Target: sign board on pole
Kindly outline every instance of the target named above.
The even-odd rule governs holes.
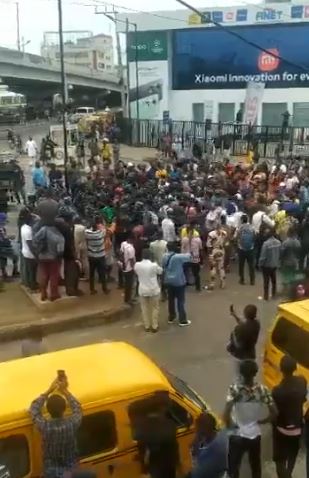
[[[244,118],[243,120],[244,124],[249,124],[254,125],[257,121],[260,108],[261,107],[265,84],[261,83],[249,82],[247,86],[245,102],[244,111]]]
[[[167,42],[167,31],[138,31],[136,32],[129,32],[127,40],[128,44],[128,60],[133,63],[136,59],[136,49],[137,51],[137,61],[158,61],[167,60],[168,51]]]
[[[170,114],[169,110],[164,110],[163,113],[163,122],[164,124],[168,124],[169,122],[169,118],[170,120],[169,115]]]

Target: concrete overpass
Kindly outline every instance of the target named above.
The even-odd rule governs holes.
[[[60,91],[61,76],[60,71],[60,63],[49,60],[37,55],[29,54],[14,50],[0,47],[0,77],[4,83],[8,85],[13,91],[20,92],[32,97],[37,97],[47,98]],[[111,92],[110,97],[112,103],[120,103],[120,93],[123,87],[118,76],[113,74],[100,72],[75,65],[65,64],[67,84],[74,86],[72,92],[73,97],[90,96],[90,97],[104,95],[109,91]]]

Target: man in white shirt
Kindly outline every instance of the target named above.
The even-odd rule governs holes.
[[[253,215],[251,224],[253,228],[256,235],[255,246],[255,253],[256,269],[259,270],[259,260],[263,243],[265,239],[264,234],[265,229],[273,229],[275,225],[275,221],[269,218],[269,216],[261,208]]]
[[[172,217],[173,211],[174,210],[170,209],[167,212],[167,217],[163,219],[162,224],[163,239],[168,243],[171,242],[175,242],[177,238],[176,236],[174,220],[173,222]]]
[[[160,288],[157,276],[162,274],[163,270],[157,263],[151,261],[151,253],[149,249],[144,249],[142,253],[142,261],[135,263],[134,270],[138,278],[139,286],[138,290],[139,290],[140,301],[143,321],[146,332],[152,331],[154,333],[158,332],[159,322],[158,324],[160,297]]]
[[[135,254],[135,249],[133,245],[133,236],[129,236],[127,240],[121,243],[120,252],[120,258],[119,265],[122,271],[124,280],[124,301],[128,304],[132,305],[132,294],[134,279],[134,267],[136,259]]]
[[[297,187],[299,183],[299,180],[296,174],[291,171],[292,172],[289,172],[287,177],[285,181],[286,187],[286,189],[290,191],[291,190],[295,189],[296,185]]]
[[[151,241],[149,248],[152,255],[152,258],[161,268],[164,254],[167,253],[167,241],[163,239],[163,235],[162,230],[158,230],[156,236],[156,241],[155,239],[152,243]]]
[[[32,241],[33,237],[32,229],[31,225],[32,221],[31,215],[29,214],[21,228],[20,234],[21,236],[21,249],[23,265],[22,269],[23,273],[22,281],[25,286],[31,290],[29,291],[35,292],[38,288],[36,277],[37,273],[37,261],[34,254]]]
[[[259,210],[253,215],[252,220],[252,225],[254,229],[256,234],[259,234],[262,223],[263,223],[269,228],[273,228],[275,224],[275,222],[268,217],[266,213],[262,210]]]
[[[149,246],[152,257],[152,259],[156,262],[158,266],[162,267],[164,255],[168,252],[167,247],[167,240],[166,242],[163,238],[162,228],[157,231],[156,238],[157,239],[150,243],[150,246]],[[167,296],[166,295],[166,288],[163,279],[163,274],[160,281],[161,285],[161,295],[162,301],[165,301]]]
[[[76,258],[81,263],[83,276],[84,279],[88,279],[89,275],[89,266],[88,255],[86,235],[86,228],[81,222],[80,218],[76,218],[74,226],[74,244],[75,248]]]
[[[32,159],[36,158],[38,148],[36,143],[30,135],[29,138],[27,142],[26,141],[25,149],[29,158]]]
[[[244,454],[248,453],[251,471],[251,476],[257,478],[262,476],[261,451],[261,430],[260,425],[273,422],[276,415],[276,408],[270,391],[263,385],[256,383],[255,378],[258,371],[258,366],[252,359],[240,361],[239,371],[242,380],[230,385],[227,397],[224,413],[224,421],[228,428],[232,430],[229,441],[229,465],[228,476],[233,477],[239,477],[242,459]]]

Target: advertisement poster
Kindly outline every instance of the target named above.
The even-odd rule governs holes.
[[[265,87],[264,83],[258,83],[250,82],[247,87],[244,108],[244,114],[243,123],[252,125],[256,124],[260,108],[261,108],[263,98],[264,88]]]
[[[309,24],[304,23],[297,24],[259,25],[236,27],[230,29],[250,42],[254,42],[266,50],[262,51],[221,29],[213,28],[178,30],[173,32],[173,89],[177,90],[196,89],[228,89],[245,88],[249,82],[258,82],[265,83],[265,88],[278,88],[309,87],[309,58],[307,44],[309,36]]]
[[[135,63],[130,63],[130,100],[131,114],[132,118],[137,118],[137,100],[139,107],[139,119],[162,119],[164,111],[168,110],[168,65],[167,61],[148,61],[142,62],[141,60],[138,64],[138,79],[139,85],[137,90],[136,85],[136,72]]]
[[[136,32],[129,32],[128,35],[127,44],[128,58],[130,62],[136,61],[136,50],[137,52],[137,61],[158,61],[167,60],[167,31],[138,31]]]

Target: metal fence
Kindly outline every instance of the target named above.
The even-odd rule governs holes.
[[[247,154],[248,150],[252,146],[256,147],[261,157],[270,158],[274,158],[279,147],[281,154],[289,154],[290,151],[296,154],[309,156],[309,127],[257,126],[244,125],[235,123],[220,123],[184,121],[173,121],[166,123],[160,120],[136,120],[134,119],[125,123],[125,134],[124,141],[133,146],[138,146],[154,148],[160,146],[165,135],[169,134],[172,142],[181,143],[182,148],[191,148],[194,143],[199,143],[205,152],[207,149],[207,145],[214,143],[216,147],[223,149],[229,149],[232,155],[238,156]]]

